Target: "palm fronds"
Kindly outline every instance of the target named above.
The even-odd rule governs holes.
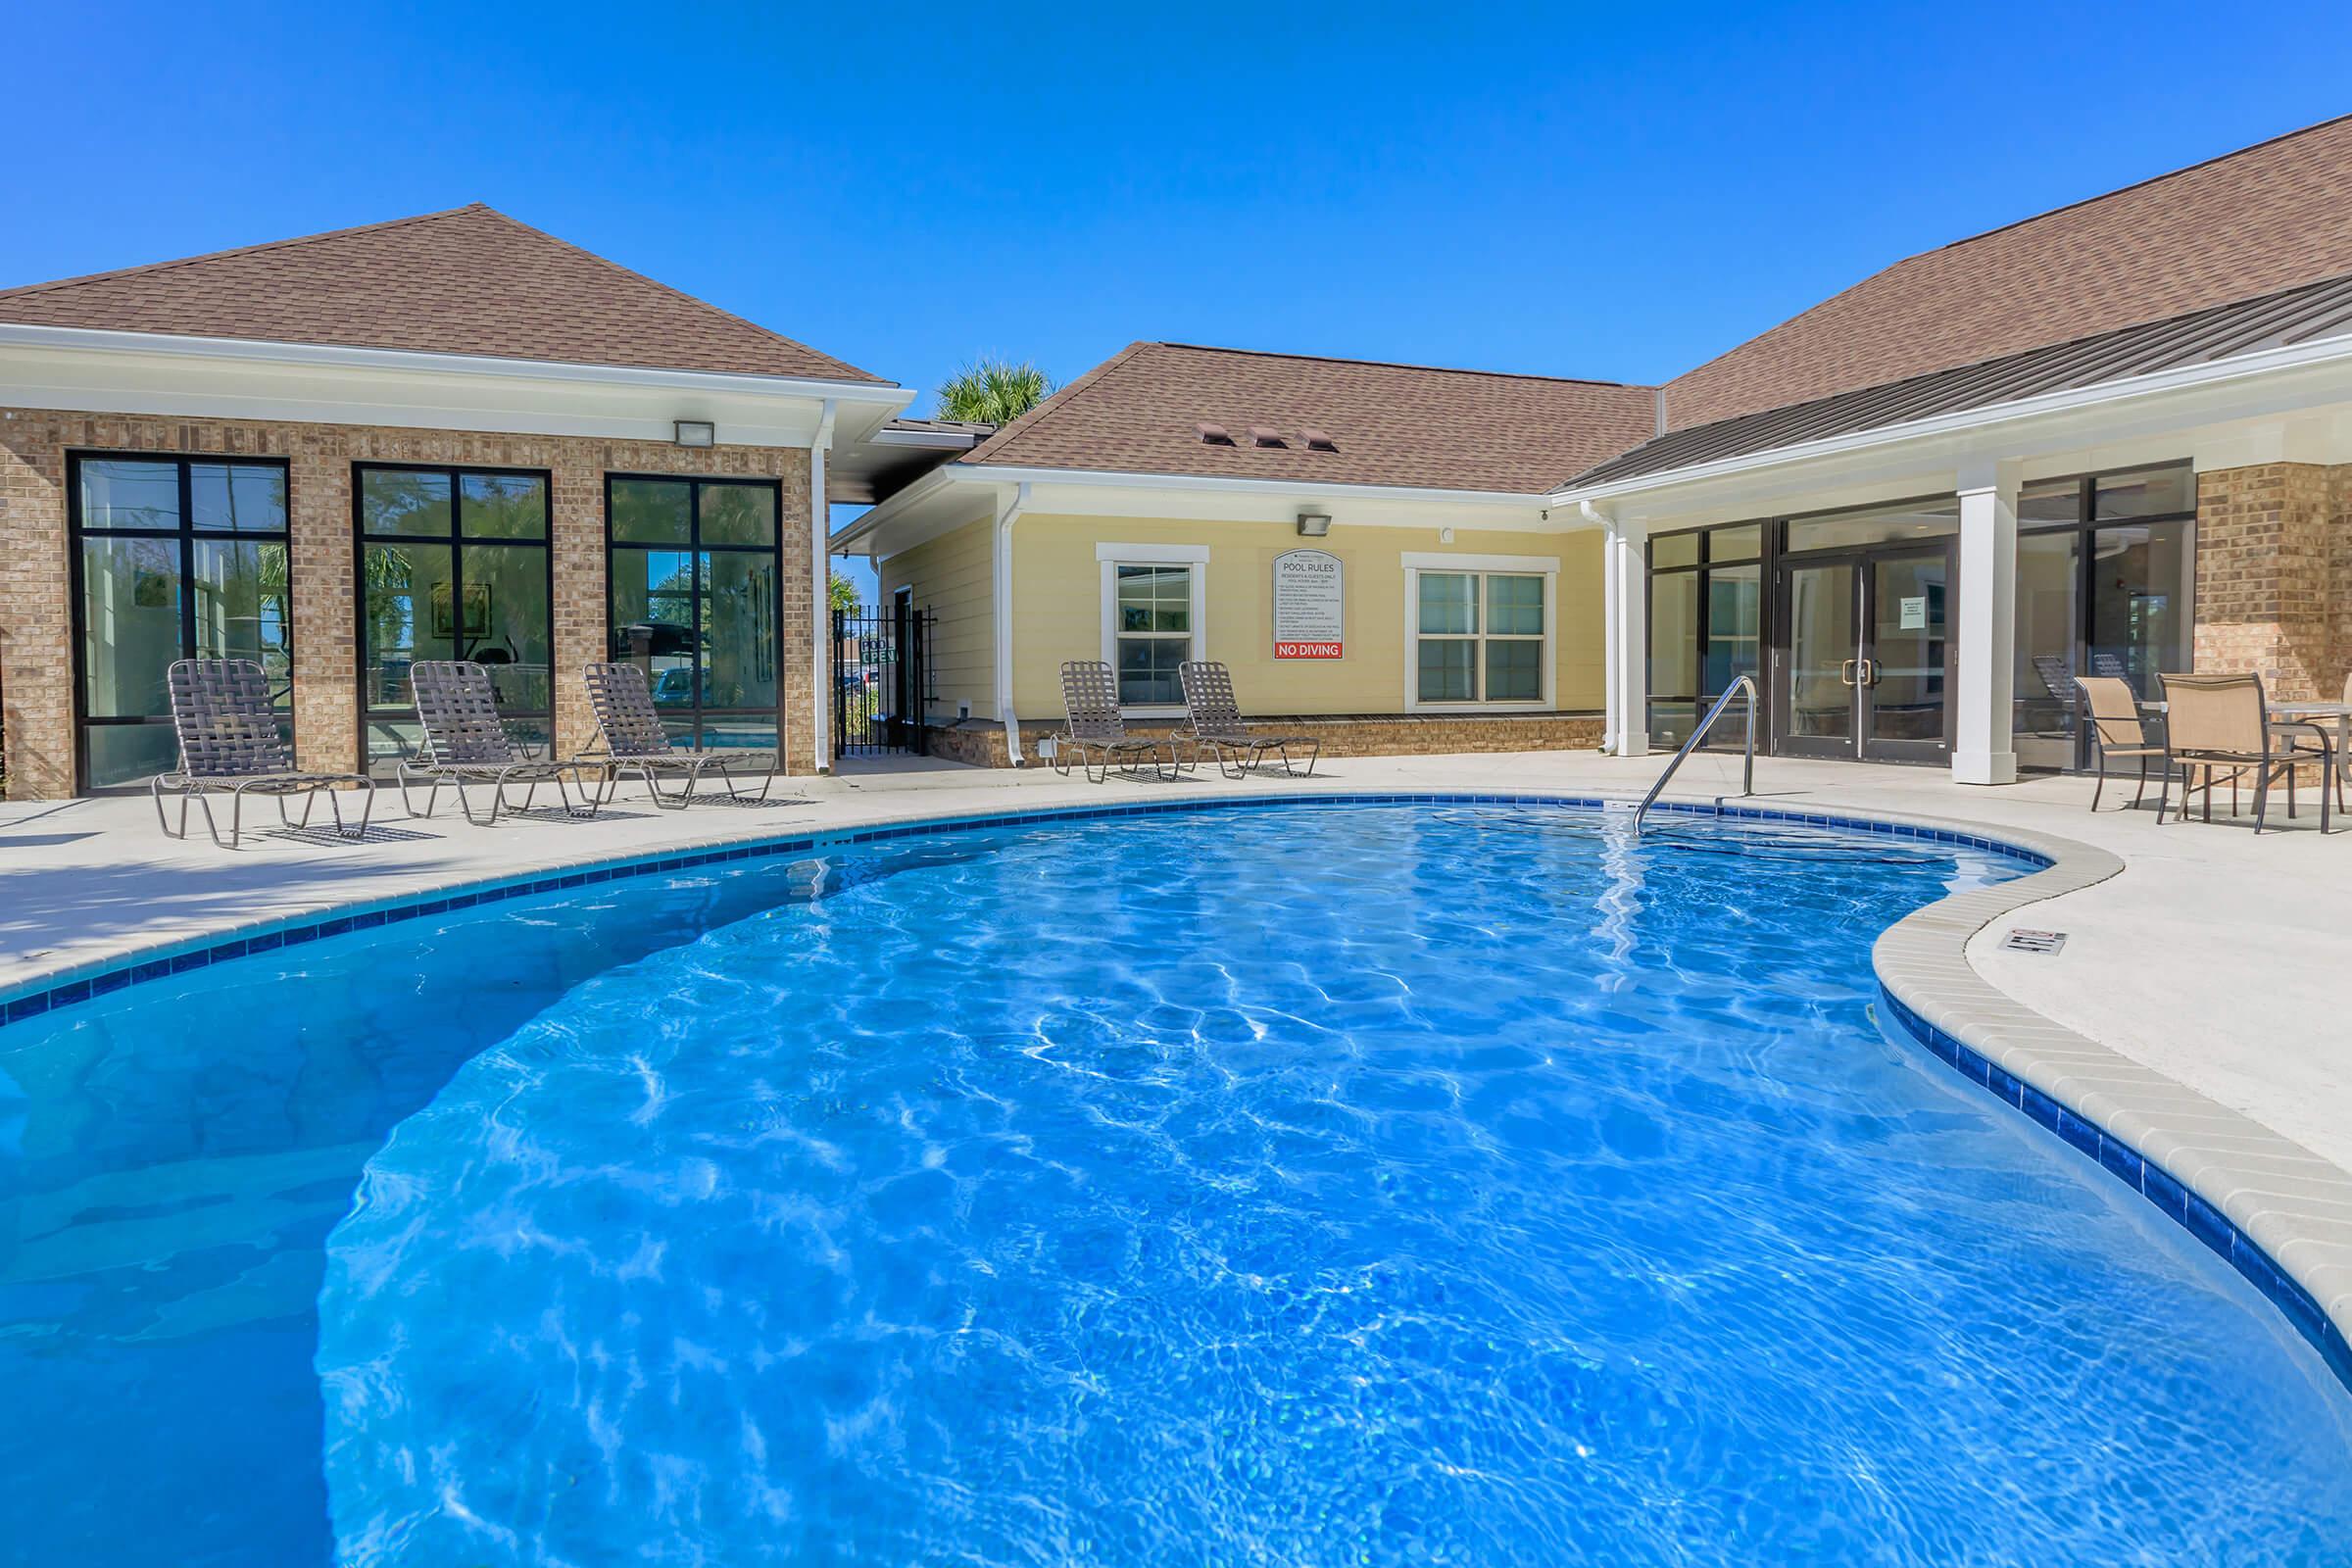
[[[1002,425],[1011,421],[1053,393],[1054,387],[1049,376],[1032,362],[1013,363],[1002,358],[983,356],[951,376],[937,391],[935,416],[942,419]]]

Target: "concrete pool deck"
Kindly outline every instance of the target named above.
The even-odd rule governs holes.
[[[2340,1326],[2352,1321],[2352,831],[2322,838],[2308,798],[2301,820],[2256,837],[2248,820],[2156,824],[2154,809],[2119,809],[2131,795],[2110,788],[2105,810],[2088,812],[2089,780],[2047,777],[1994,790],[1954,785],[1941,770],[1769,760],[1757,762],[1755,806],[1780,810],[1926,819],[2060,850],[2063,893],[2016,907],[2016,895],[1937,906],[1888,939],[1937,1000],[1916,1009],[1933,1024],[1944,1004],[2032,1049],[2021,1078],[2077,1075],[2070,1102],[2091,1093],[2101,1122],[2176,1171],[2206,1170],[2192,1185],[2295,1275]],[[1216,796],[1436,790],[1638,797],[1664,761],[1560,753],[1333,760],[1310,781],[1227,781],[1206,770],[1180,783],[1065,780],[1048,770],[983,770],[910,760],[858,764],[831,778],[781,781],[768,804],[656,811],[634,785],[597,821],[527,819],[477,830],[447,808],[433,821],[407,820],[387,791],[368,844],[253,838],[237,853],[163,837],[146,798],[0,804],[0,994],[13,994],[40,977],[250,924],[595,860],[954,815]],[[1738,760],[1700,755],[1684,767],[1669,798],[1709,803],[1738,789]],[[2064,949],[2049,956],[2003,951],[2000,939],[2019,926],[2066,933]],[[2090,848],[2069,862],[2058,840]]]

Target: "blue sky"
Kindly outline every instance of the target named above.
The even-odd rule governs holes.
[[[14,147],[0,282],[29,281],[483,201],[889,377],[926,387],[980,350],[1033,357],[1065,379],[1139,336],[1635,380],[1666,377],[1902,255],[2352,109],[2352,23],[2338,4],[2267,6],[2229,28],[2210,6],[1169,7],[745,8],[412,6],[366,17],[361,8],[24,7],[9,25],[19,60],[0,113]]]

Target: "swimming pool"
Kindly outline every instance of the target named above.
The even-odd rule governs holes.
[[[0,1031],[1,1551],[36,1562],[2333,1562],[2352,1534],[2352,1399],[2246,1282],[2079,1154],[1874,1025],[1869,937],[1912,906],[2024,867],[1983,851],[1765,825],[1679,823],[1637,844],[1597,815],[1531,806],[1243,808],[956,832],[651,875],[414,919],[160,979]]]

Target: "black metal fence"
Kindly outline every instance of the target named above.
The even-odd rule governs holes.
[[[904,604],[883,608],[833,612],[833,755],[836,759],[896,754],[921,755],[925,747],[922,719],[927,674],[925,656],[930,615]]]

